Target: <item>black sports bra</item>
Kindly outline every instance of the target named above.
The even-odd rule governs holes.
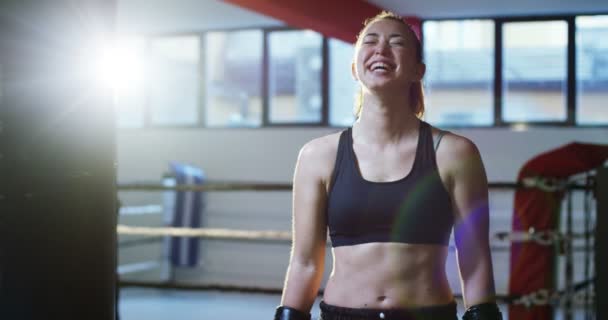
[[[389,242],[448,245],[449,240],[454,221],[452,206],[449,195],[440,178],[436,163],[431,128],[428,123],[421,121],[417,148],[413,167],[408,175],[397,181],[385,182],[373,182],[363,179],[358,168],[353,148],[352,127],[341,133],[332,181],[330,188],[327,210],[327,218],[331,241],[333,247],[375,242]]]

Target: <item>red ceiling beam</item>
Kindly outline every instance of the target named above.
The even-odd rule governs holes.
[[[291,26],[304,29],[308,29],[316,31],[326,36],[339,39],[353,44],[356,40],[356,36],[363,26],[362,21],[377,14],[383,10],[372,4],[362,0],[336,1],[330,0],[224,0],[224,2],[230,3],[282,21]],[[417,34],[419,34],[420,24],[420,20],[416,17],[409,17],[405,20],[412,25]]]

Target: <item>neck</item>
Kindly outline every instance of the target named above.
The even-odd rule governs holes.
[[[404,90],[404,95],[388,95],[366,94],[363,99],[363,103],[360,116],[353,127],[353,135],[358,137],[360,142],[365,143],[384,144],[396,144],[407,136],[416,136],[416,132],[420,121],[413,112],[413,108],[409,103],[409,90]]]

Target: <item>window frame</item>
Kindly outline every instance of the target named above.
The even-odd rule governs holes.
[[[473,125],[443,126],[447,128],[480,128],[484,129],[491,128],[550,127],[603,128],[608,128],[608,124],[600,124],[582,125],[576,123],[577,99],[576,66],[576,18],[583,16],[599,16],[608,15],[607,11],[561,15],[533,15],[506,17],[498,16],[444,17],[421,19],[421,42],[423,52],[425,48],[424,43],[423,24],[429,21],[488,20],[494,21],[494,78],[493,97],[494,123],[490,125]],[[329,38],[322,35],[321,56],[322,61],[321,72],[321,120],[317,122],[288,122],[274,123],[270,121],[269,107],[269,35],[273,32],[306,30],[289,26],[275,26],[261,27],[251,26],[249,27],[223,28],[213,28],[202,31],[158,32],[136,34],[144,39],[146,52],[149,47],[149,43],[152,38],[187,36],[195,36],[199,38],[199,72],[198,118],[194,125],[157,125],[151,123],[151,111],[149,105],[149,93],[144,91],[143,124],[139,127],[121,127],[120,130],[159,129],[191,129],[228,130],[237,129],[241,130],[271,128],[344,128],[340,126],[330,125],[329,112],[329,71],[330,67],[329,50]],[[530,22],[549,21],[559,20],[567,22],[567,58],[566,97],[566,112],[567,116],[565,121],[541,121],[509,122],[502,119],[503,101],[502,91],[503,87],[502,71],[503,53],[503,24],[511,22]],[[206,36],[208,32],[226,32],[245,31],[258,30],[262,32],[262,78],[260,82],[262,106],[262,119],[260,127],[250,127],[206,126],[205,121],[207,107],[206,103],[205,72]]]
[[[446,126],[446,128],[519,128],[522,126],[529,127],[565,127],[588,128],[607,128],[608,124],[581,125],[576,122],[577,101],[576,62],[576,18],[583,16],[597,16],[608,15],[608,13],[600,12],[596,13],[585,13],[562,15],[533,15],[506,17],[492,16],[453,17],[422,19],[421,23],[423,24],[428,21],[485,20],[490,20],[494,21],[494,52],[495,56],[494,65],[494,87],[493,91],[494,101],[494,124],[486,126],[482,125],[478,126],[467,125],[454,127]],[[503,63],[503,28],[504,24],[512,22],[541,22],[544,21],[563,21],[567,23],[567,47],[566,66],[567,70],[566,83],[566,121],[529,121],[515,122],[505,121],[502,116],[504,98],[503,95],[503,77],[502,73]],[[424,51],[424,42],[422,46]],[[425,30],[422,26],[421,30]]]
[[[321,80],[321,119],[317,122],[274,122],[270,121],[270,109],[269,78],[270,56],[269,41],[270,33],[275,32],[302,31],[306,30],[287,26],[279,26],[275,27],[262,28],[263,32],[263,47],[262,92],[262,124],[259,128],[273,128],[296,127],[329,127],[328,96],[328,68],[328,38],[321,34]]]
[[[501,18],[495,19],[495,51],[496,55],[495,60],[495,86],[494,90],[495,102],[494,106],[495,126],[503,127],[522,126],[550,126],[554,127],[567,126],[571,126],[576,123],[574,116],[576,94],[573,89],[573,85],[576,85],[574,61],[575,61],[574,52],[575,45],[574,40],[574,16],[551,16],[536,17],[532,18],[526,17],[517,17]],[[503,27],[506,23],[517,22],[546,22],[549,21],[563,21],[567,23],[566,66],[566,89],[565,93],[566,121],[507,121],[503,119],[502,114],[504,106],[503,86],[504,80],[502,73],[503,69],[503,60],[504,46]]]
[[[456,129],[469,128],[491,128],[496,127],[496,86],[496,72],[497,64],[496,66],[497,52],[496,39],[497,37],[496,32],[497,28],[496,24],[495,19],[491,18],[481,17],[473,17],[469,18],[443,18],[423,19],[421,20],[420,35],[421,51],[421,55],[424,59],[425,54],[424,33],[424,28],[423,24],[428,21],[435,21],[439,22],[444,21],[451,21],[474,20],[486,20],[494,22],[494,85],[492,91],[494,114],[493,123],[489,125],[457,125],[451,124],[441,125],[442,128]],[[423,77],[422,81],[424,86],[426,78]]]

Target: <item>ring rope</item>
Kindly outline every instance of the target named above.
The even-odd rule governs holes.
[[[117,186],[117,189],[121,191],[197,191],[201,192],[208,191],[292,191],[292,184],[278,183],[207,183],[200,185],[187,184],[173,185],[166,185],[155,183],[131,183],[127,184],[121,184]]]
[[[573,233],[569,235],[564,233],[558,232],[552,230],[536,231],[531,229],[527,232],[517,231],[519,232],[508,232],[504,231],[495,233],[494,237],[500,240],[508,240],[515,243],[524,242],[535,242],[538,244],[546,246],[552,245],[564,241],[576,239],[583,239],[589,236],[593,236],[593,233],[589,232],[579,233]]]
[[[138,227],[123,225],[117,225],[117,231],[119,234],[132,235],[157,236],[195,237],[199,237],[223,239],[256,240],[291,240],[291,232],[270,230],[258,231],[241,230],[217,228],[193,228],[171,227]]]
[[[258,182],[252,183],[247,182],[243,183],[237,182],[207,182],[201,185],[190,184],[168,185],[164,185],[160,183],[123,183],[116,185],[119,191],[218,191],[292,191],[292,183],[262,183]],[[566,189],[581,190],[590,190],[591,186],[578,184],[565,184],[552,181],[551,182],[536,178],[527,178],[520,183],[500,182],[488,183],[489,189],[504,189],[537,188],[543,191],[548,192],[562,191]]]
[[[572,293],[570,294],[568,290],[552,291],[546,289],[542,289],[523,295],[507,297],[504,301],[509,304],[522,305],[526,307],[551,305],[554,306],[562,306],[568,302],[567,298],[571,297],[571,301],[572,301],[580,305],[592,303],[594,298],[593,292],[591,295],[585,291],[582,290],[594,283],[595,279],[584,280],[572,286]]]
[[[251,231],[253,230],[242,230],[219,228],[196,228],[174,227],[141,227],[137,226],[117,225],[117,231],[119,234],[132,235],[155,236],[194,237],[245,240],[292,240],[291,232],[287,231],[267,230]],[[500,240],[508,240],[512,242],[535,242],[541,245],[552,245],[563,240],[584,238],[588,236],[594,236],[590,233],[574,233],[569,236],[560,232],[550,231],[536,231],[532,230],[531,232],[498,232],[493,236]]]

